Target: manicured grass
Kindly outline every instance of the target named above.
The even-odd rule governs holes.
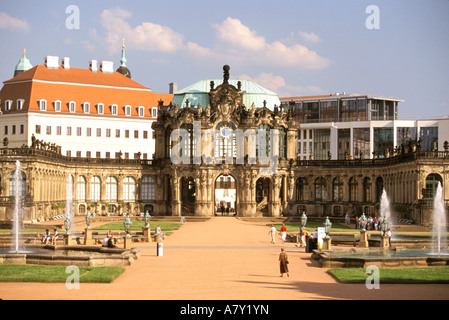
[[[163,232],[168,231],[178,230],[181,226],[183,224],[179,223],[172,222],[156,221],[151,221],[150,223],[150,227],[153,231],[155,229],[157,225],[160,225],[161,229]],[[99,226],[92,229],[96,230],[124,230],[124,227],[123,222],[110,222],[112,223],[107,223],[101,226]],[[141,231],[145,224],[145,222],[143,221],[132,221],[131,230],[132,231]]]
[[[73,276],[73,271],[69,270],[66,274],[67,266],[61,266],[29,265],[0,264],[0,282],[66,282],[67,278]],[[125,270],[125,268],[117,267],[79,267],[80,282],[87,282],[110,283],[120,276]]]
[[[379,283],[388,284],[449,284],[449,266],[444,266],[440,267],[405,268],[383,268],[379,269],[379,274],[380,278]],[[368,277],[372,278],[372,273],[367,274],[365,269],[361,268],[337,268],[335,269],[329,269],[328,272],[336,278],[339,282],[346,283],[365,283]]]

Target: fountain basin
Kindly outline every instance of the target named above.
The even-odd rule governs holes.
[[[445,251],[438,254],[432,250],[424,249],[406,249],[402,250],[374,249],[356,250],[332,252],[327,252],[315,249],[312,255],[312,259],[317,260],[321,267],[332,268],[366,268],[369,266],[376,266],[380,268],[394,268],[417,267],[440,266],[449,265],[449,252]]]
[[[135,249],[107,248],[95,246],[55,246],[48,245],[40,246],[28,247],[22,251],[14,252],[9,248],[0,249],[0,263],[19,264],[54,265],[70,266],[68,265],[85,266],[107,266],[122,267],[131,265],[139,256],[139,250]]]

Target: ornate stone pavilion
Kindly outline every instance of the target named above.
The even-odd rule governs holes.
[[[376,216],[381,193],[385,188],[400,217],[415,220],[417,224],[429,225],[432,200],[438,181],[447,187],[449,180],[449,149],[446,143],[444,151],[422,151],[418,142],[381,158],[332,160],[300,160],[297,156],[297,133],[300,128],[292,116],[292,108],[282,107],[276,94],[249,81],[230,80],[229,67],[225,65],[223,79],[202,81],[176,93],[171,102],[160,101],[157,120],[152,126],[156,140],[155,153],[152,160],[83,158],[62,156],[56,149],[45,149],[36,145],[19,148],[2,147],[0,159],[1,177],[0,222],[11,221],[14,191],[12,174],[17,160],[21,163],[25,189],[25,220],[33,221],[51,218],[64,212],[67,178],[72,175],[76,214],[83,215],[89,210],[101,215],[129,213],[134,216],[148,210],[152,215],[191,216],[235,215],[245,217],[270,216],[298,216],[305,212],[311,217],[328,217],[360,216],[363,212],[368,216]],[[445,198],[449,200],[449,190],[445,187]]]

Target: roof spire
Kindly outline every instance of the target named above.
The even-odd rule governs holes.
[[[131,74],[130,71],[126,65],[125,49],[125,40],[126,39],[122,38],[122,49],[121,58],[120,60],[121,64],[119,68],[116,71],[120,73],[129,78],[131,78]]]
[[[23,56],[20,60],[15,69],[14,76],[16,76],[21,73],[30,69],[33,67],[30,62],[26,57],[26,49],[24,48],[23,52]]]

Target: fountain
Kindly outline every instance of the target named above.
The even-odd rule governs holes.
[[[440,182],[439,182],[434,200],[433,221],[433,250],[432,254],[440,255],[444,253],[440,250],[447,247],[447,235],[446,214],[443,190]]]
[[[14,195],[15,201],[14,201],[13,224],[13,248],[14,252],[19,253],[19,229],[22,223],[23,215],[23,191],[22,189],[23,185],[23,181],[20,162],[16,161],[15,165],[14,178],[14,184],[15,182],[14,191]]]
[[[385,218],[387,221],[389,226],[391,227],[392,223],[391,216],[390,201],[388,197],[385,189],[384,188],[382,193],[380,207],[381,222],[383,222]]]
[[[66,194],[66,215],[65,220],[67,223],[68,229],[66,230],[66,234],[69,235],[74,233],[73,212],[73,179],[71,174],[69,174],[67,179]]]

